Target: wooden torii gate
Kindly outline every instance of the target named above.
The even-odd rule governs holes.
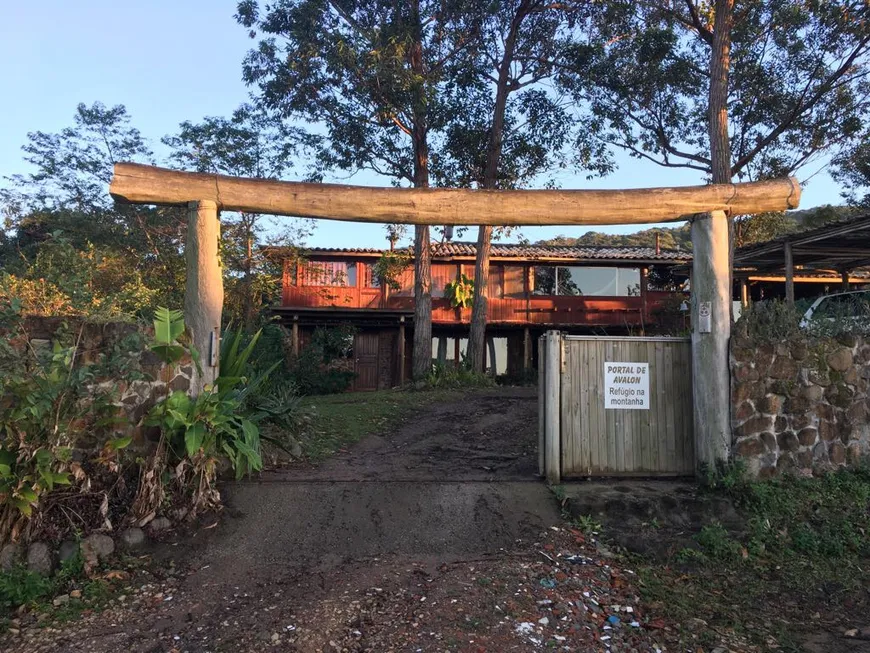
[[[801,188],[794,178],[758,182],[682,187],[617,190],[499,190],[388,188],[289,182],[184,172],[130,163],[116,163],[109,191],[116,202],[157,205],[184,205],[188,206],[187,263],[184,314],[194,345],[203,355],[203,374],[194,379],[191,390],[195,394],[217,377],[217,359],[207,355],[220,329],[223,298],[223,286],[218,253],[219,230],[218,215],[221,210],[315,218],[382,223],[478,225],[588,225],[641,224],[692,219],[693,258],[691,304],[695,450],[699,463],[713,463],[730,455],[730,385],[728,355],[732,293],[729,260],[728,215],[752,214],[798,208]]]

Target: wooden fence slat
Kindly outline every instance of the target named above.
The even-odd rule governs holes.
[[[562,376],[560,391],[560,400],[561,406],[560,415],[561,463],[562,469],[572,469],[574,464],[574,448],[576,425],[573,408],[576,402],[576,396],[575,387],[577,378],[571,354],[575,349],[565,347],[563,354],[565,360],[561,363],[566,371]]]
[[[583,400],[581,406],[581,419],[583,426],[583,444],[585,448],[582,469],[576,471],[589,475],[591,471],[593,462],[594,440],[594,431],[597,418],[593,411],[595,386],[592,374],[593,368],[594,351],[589,347],[582,347],[583,355],[581,363],[585,368],[582,373],[584,386]]]
[[[602,432],[604,428],[602,417],[602,412],[599,408],[603,401],[600,394],[602,381],[600,375],[602,357],[598,354],[602,343],[593,341],[592,343],[585,345],[590,354],[589,368],[590,396],[589,413],[590,423],[590,463],[588,472],[590,475],[602,468],[603,464]]]
[[[666,380],[667,374],[664,363],[664,342],[655,343],[655,356],[659,387],[659,393],[656,422],[659,423],[659,416],[664,415],[666,411],[666,405],[670,398]],[[664,437],[660,437],[659,431],[657,427],[656,432],[657,454],[657,469],[662,470],[667,469],[668,461],[673,459],[675,451],[673,445],[674,441],[673,434],[667,432]]]

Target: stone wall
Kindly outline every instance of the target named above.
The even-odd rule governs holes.
[[[733,455],[746,462],[751,475],[764,478],[788,471],[808,475],[855,463],[870,452],[868,379],[870,375],[870,339],[850,335],[833,338],[808,338],[802,336],[778,343],[754,343],[742,336],[733,336],[731,347]]]
[[[141,418],[162,398],[176,390],[188,391],[193,368],[191,359],[184,360],[175,368],[166,367],[146,345],[151,332],[134,323],[120,322],[97,323],[84,321],[80,318],[26,317],[23,327],[33,347],[49,346],[61,333],[65,333],[65,340],[77,343],[76,364],[92,366],[95,372],[94,389],[109,393],[119,410],[120,419],[116,429],[118,436],[132,436],[135,445],[147,446],[148,434],[140,425]],[[101,447],[105,442],[78,442],[81,448]]]

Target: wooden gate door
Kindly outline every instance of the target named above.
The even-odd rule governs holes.
[[[354,353],[356,378],[354,386],[355,391],[373,391],[378,389],[378,363],[379,333],[363,333],[355,334],[354,341]]]
[[[539,391],[541,470],[552,483],[563,477],[630,476],[681,476],[695,473],[691,368],[691,342],[686,338],[561,336],[553,331],[542,340],[539,361]]]

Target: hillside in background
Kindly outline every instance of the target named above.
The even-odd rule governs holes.
[[[816,228],[830,222],[848,219],[857,215],[856,209],[850,207],[826,205],[809,209],[792,211],[787,213],[769,213],[738,218],[736,224],[736,238],[738,247],[775,238],[789,234]],[[661,249],[691,251],[692,247],[689,224],[687,223],[676,227],[659,227],[646,229],[632,234],[607,234],[594,231],[590,231],[577,238],[560,236],[535,243],[545,245],[576,245],[602,247],[654,247],[657,233]]]

